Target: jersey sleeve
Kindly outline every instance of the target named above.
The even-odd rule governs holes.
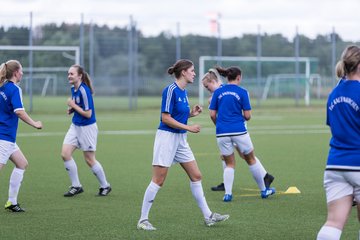
[[[14,111],[15,112],[19,110],[24,110],[22,99],[22,92],[21,88],[17,87],[16,87],[11,97],[11,103],[13,107]]]
[[[90,91],[87,91],[84,87],[80,87],[82,88],[79,88],[81,93],[81,96],[83,100],[84,107],[84,111],[86,111],[90,110],[90,105],[91,107],[93,103],[92,100],[93,102],[92,96]]]
[[[164,89],[162,95],[162,99],[161,112],[164,113],[172,113],[175,101],[175,93],[173,88],[168,87]]]
[[[243,95],[243,110],[248,111],[246,110],[251,110],[250,98],[249,95],[248,91],[244,91],[246,92]]]

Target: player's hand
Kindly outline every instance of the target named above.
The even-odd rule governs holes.
[[[75,104],[76,105],[75,101],[71,98],[68,98],[67,103],[67,104],[70,108],[74,108]]]
[[[43,127],[42,122],[40,121],[35,121],[34,127],[37,129],[42,129]]]
[[[187,130],[193,133],[197,133],[200,132],[201,128],[201,126],[197,124],[193,124],[195,125],[189,125],[189,130]]]
[[[190,114],[191,116],[195,116],[199,115],[202,111],[203,110],[202,106],[201,106],[197,104],[198,105],[194,105],[192,109]]]
[[[72,114],[74,111],[74,109],[70,107],[68,107],[67,112],[68,115]]]

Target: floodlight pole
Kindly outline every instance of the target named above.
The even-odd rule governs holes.
[[[261,27],[262,26],[258,25],[257,46],[257,89],[257,106],[261,105],[260,104],[261,91],[260,93],[261,86],[261,74],[262,76],[261,67],[261,58],[262,52],[261,35]]]
[[[33,110],[33,100],[32,89],[32,85],[33,75],[32,77],[33,69],[33,52],[32,48],[33,44],[32,38],[33,40],[32,31],[32,25],[33,19],[32,12],[30,12],[30,16],[29,35],[29,97],[30,101],[29,106],[29,112],[31,113]]]
[[[332,31],[331,39],[332,45],[332,71],[333,77],[332,75],[333,83],[333,88],[336,84],[336,76],[335,72],[336,56],[336,36],[335,29],[333,26]]]
[[[176,44],[176,61],[180,59],[181,57],[181,43],[180,28],[180,24],[178,21],[176,25],[177,27],[176,26],[177,31]]]
[[[216,24],[217,22],[217,34],[218,32],[217,41],[217,53],[218,59],[217,64],[220,66],[222,62],[221,60],[223,59],[221,59],[222,53],[222,42],[221,33],[220,18],[221,16],[219,12],[217,15]]]
[[[85,14],[81,13],[81,17],[80,30],[80,34],[79,32],[80,38],[80,64],[82,67],[86,67],[84,65],[84,15]]]
[[[295,47],[295,68],[296,84],[295,99],[295,103],[297,107],[299,104],[299,85],[300,87],[299,80],[299,39],[298,28],[296,25]]]

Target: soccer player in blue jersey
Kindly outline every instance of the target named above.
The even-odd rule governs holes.
[[[93,89],[91,80],[87,72],[80,65],[72,65],[68,71],[68,78],[69,82],[72,86],[71,91],[72,97],[68,99],[67,103],[68,107],[68,114],[73,114],[72,123],[64,139],[61,154],[65,168],[67,171],[71,181],[71,185],[69,191],[64,194],[65,197],[71,197],[81,193],[84,191],[80,182],[78,175],[77,165],[72,156],[73,152],[77,149],[81,149],[83,152],[84,159],[98,180],[100,185],[98,196],[107,196],[112,189],[106,178],[106,176],[102,166],[95,156],[97,142],[98,128],[96,122],[95,109],[92,95]]]
[[[210,68],[206,74],[204,76],[202,80],[203,86],[209,91],[211,95],[209,99],[208,100],[209,104],[210,104],[212,96],[215,90],[224,85],[221,79],[221,77],[216,68]],[[216,186],[211,187],[212,192],[213,191],[225,191],[224,181]],[[245,158],[243,154],[236,144],[234,144],[234,147],[238,153],[241,158],[245,160]],[[227,166],[225,160],[223,156],[220,157],[222,163],[223,171],[224,171]],[[267,181],[268,181],[270,185],[271,183],[274,179],[274,177],[269,174],[267,177]],[[256,162],[260,160],[255,156]],[[252,162],[248,162],[249,166]]]
[[[336,75],[340,79],[339,83],[332,91],[329,95],[327,103],[327,118],[326,123],[330,128],[332,136],[330,140],[330,147],[326,167],[324,174],[324,188],[326,193],[327,207],[327,220],[318,233],[317,240],[339,240],[341,236],[343,228],[350,214],[354,198],[358,204],[360,201],[360,93],[360,47],[353,45],[347,47],[343,52],[339,61],[336,66]],[[357,205],[358,217],[360,220],[360,204]]]
[[[195,72],[193,63],[189,60],[181,59],[168,69],[168,73],[175,76],[175,81],[163,90],[162,97],[160,123],[155,137],[153,155],[153,172],[152,179],[145,192],[143,200],[140,218],[137,225],[137,229],[150,231],[157,229],[148,221],[148,216],[152,205],[157,194],[164,182],[169,168],[172,164],[179,163],[190,178],[190,186],[192,194],[203,214],[206,226],[211,226],[218,222],[227,220],[230,215],[222,215],[212,212],[209,208],[205,198],[201,182],[202,176],[196,162],[192,151],[187,141],[187,131],[194,133],[200,132],[200,127],[198,124],[188,125],[188,118],[198,116],[202,111],[202,106],[196,105],[190,108],[186,88],[187,84],[194,82]]]
[[[22,100],[22,89],[16,84],[19,84],[23,75],[22,67],[19,61],[15,60],[10,60],[0,65],[0,170],[4,167],[9,159],[13,162],[15,166],[10,177],[9,192],[8,200],[5,205],[5,209],[14,212],[24,212],[24,210],[17,201],[19,191],[25,170],[28,165],[28,161],[16,143],[16,138],[19,118],[26,123],[35,128],[40,129],[42,128],[42,121],[34,121],[25,111]]]
[[[216,134],[218,146],[223,157],[226,163],[226,167],[224,170],[224,179],[225,193],[223,201],[228,202],[232,201],[232,190],[234,178],[235,165],[234,148],[234,143],[239,150],[247,163],[252,174],[260,190],[260,194],[263,199],[275,193],[275,189],[270,187],[270,185],[274,179],[273,175],[268,174],[259,160],[255,156],[252,142],[246,126],[246,121],[250,120],[251,116],[251,108],[249,96],[247,90],[239,86],[241,79],[241,70],[237,67],[230,67],[225,69],[217,66],[216,68],[220,75],[227,78],[229,83],[217,89],[213,94],[209,108],[210,110],[210,116],[216,127]]]

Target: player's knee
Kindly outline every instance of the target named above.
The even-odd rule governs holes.
[[[26,161],[22,161],[18,163],[14,166],[16,166],[16,168],[24,170],[28,167],[29,163],[28,165],[28,161],[24,160]]]
[[[191,177],[191,181],[195,182],[200,181],[202,180],[202,176],[201,172],[199,172],[197,173],[192,176]]]

